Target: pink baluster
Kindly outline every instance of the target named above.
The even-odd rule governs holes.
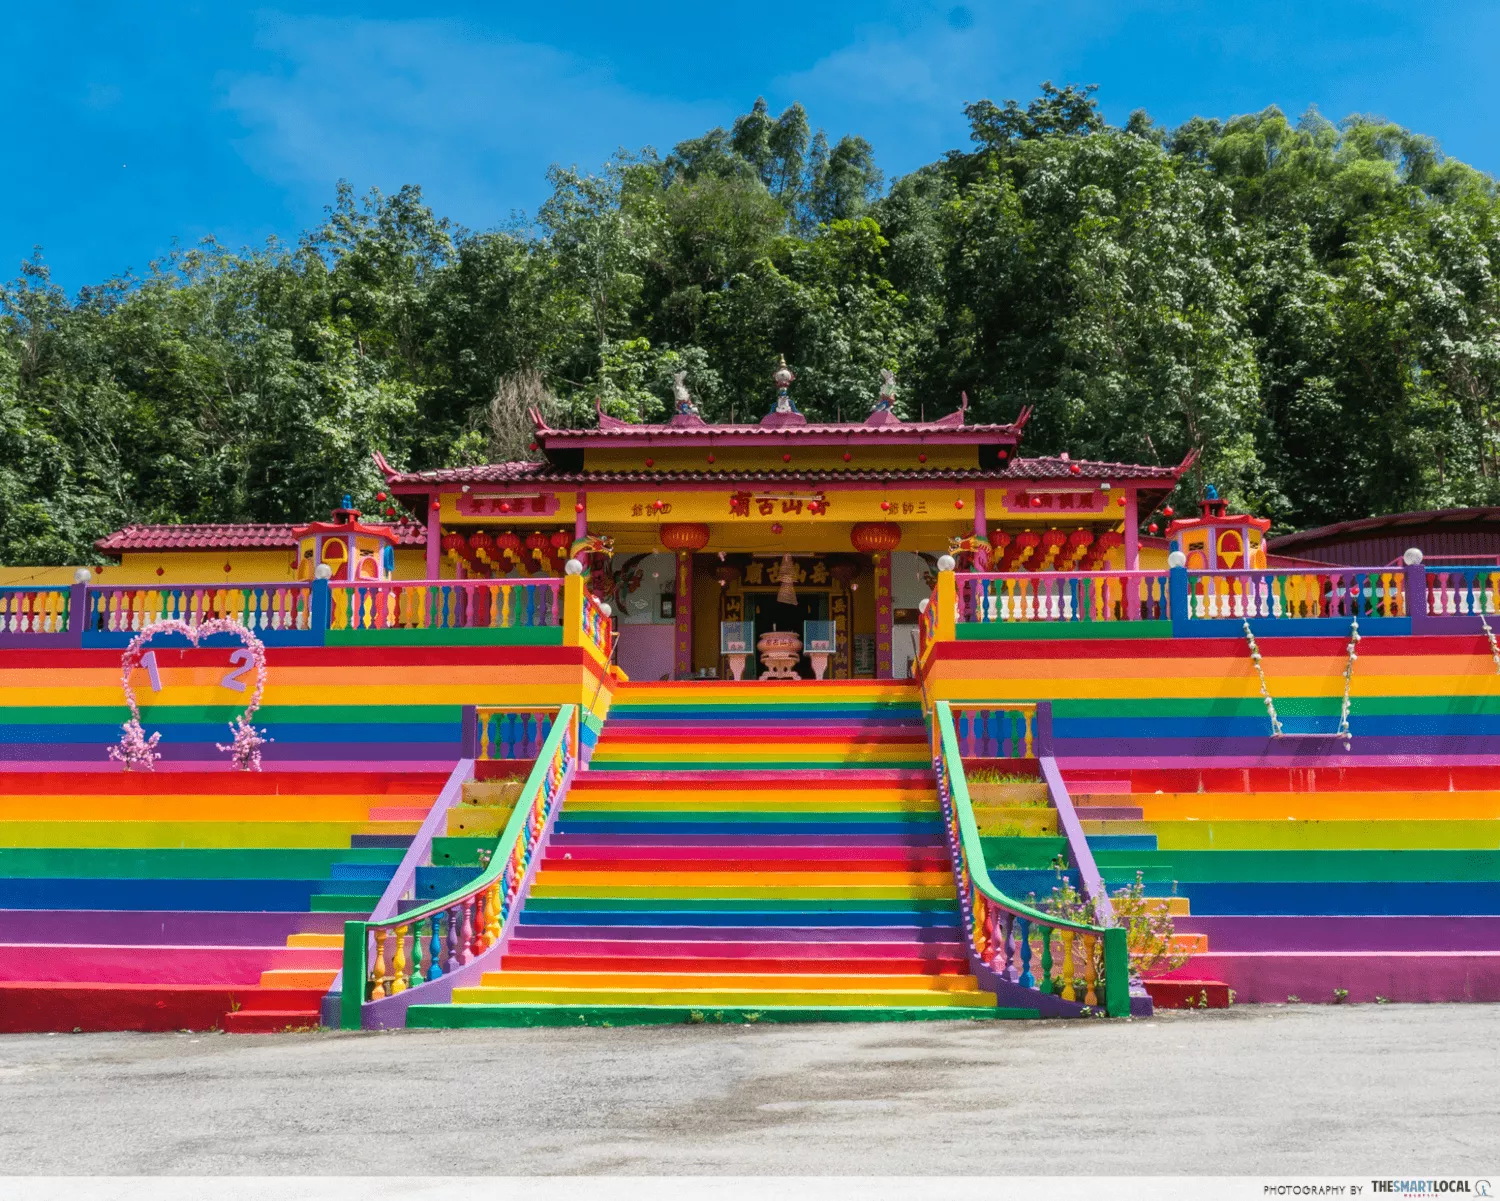
[[[466,898],[460,902],[459,907],[462,911],[462,924],[459,936],[459,965],[468,964],[473,958],[471,947],[474,935],[472,916],[472,906],[473,898]]]
[[[457,970],[461,962],[459,955],[458,931],[460,918],[458,905],[447,910],[448,918],[446,929],[447,954],[445,971],[450,973]]]

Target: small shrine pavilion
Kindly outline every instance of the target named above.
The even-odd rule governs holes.
[[[586,564],[592,590],[611,604],[617,617],[619,665],[634,679],[722,678],[730,673],[723,631],[737,624],[752,637],[815,628],[833,647],[819,667],[830,678],[903,678],[915,653],[919,604],[929,595],[938,557],[953,553],[964,568],[1012,572],[1082,571],[1141,566],[1140,527],[1168,497],[1191,462],[1165,467],[1019,455],[1029,408],[1008,424],[969,424],[965,404],[938,420],[903,421],[894,414],[895,381],[886,373],[878,404],[863,422],[814,423],[798,412],[790,390],[796,376],[783,362],[774,376],[778,394],[772,409],[756,424],[715,424],[704,421],[678,377],[676,413],[663,424],[630,424],[600,412],[595,429],[554,429],[533,412],[535,460],[411,473],[396,471],[377,455],[391,493],[427,522],[426,578],[557,575],[571,556]],[[1153,558],[1165,563],[1165,542]]]

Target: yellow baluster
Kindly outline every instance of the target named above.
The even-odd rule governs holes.
[[[394,979],[391,990],[393,996],[407,989],[405,944],[408,927],[403,925],[395,928],[395,946],[392,966]]]
[[[382,999],[387,995],[384,985],[385,962],[384,957],[387,932],[384,928],[377,927],[374,932],[376,947],[376,956],[372,971],[373,987],[369,995],[372,1001]]]
[[[1091,1007],[1097,1005],[1096,982],[1095,947],[1096,936],[1086,932],[1083,936],[1085,960],[1084,965],[1085,994],[1084,1003]]]
[[[1075,972],[1073,954],[1073,945],[1076,932],[1068,929],[1058,931],[1063,945],[1063,958],[1061,970],[1063,985],[1061,995],[1063,1000],[1076,1001]]]
[[[500,912],[499,884],[498,880],[491,884],[488,890],[487,921],[485,932],[485,944],[487,948],[499,941],[500,929],[499,910]]]

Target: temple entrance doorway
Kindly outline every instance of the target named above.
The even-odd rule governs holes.
[[[827,592],[799,590],[795,604],[784,604],[778,600],[776,592],[746,592],[747,619],[753,622],[756,644],[763,634],[774,631],[791,632],[803,638],[805,621],[828,621],[829,599]],[[797,667],[799,676],[808,679],[815,678],[810,661],[804,655]],[[756,656],[757,677],[761,670],[759,656]]]

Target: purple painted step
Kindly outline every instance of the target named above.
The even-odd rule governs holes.
[[[637,833],[600,834],[569,832],[558,832],[549,841],[549,854],[572,847],[716,847],[741,845],[742,839],[733,835]],[[765,834],[755,833],[754,844],[761,847],[814,848],[820,846],[853,847],[904,848],[921,849],[946,846],[941,834],[925,835],[902,834],[888,835],[843,835]]]
[[[0,943],[55,943],[135,945],[194,945],[271,946],[284,944],[287,935],[297,933],[342,934],[345,921],[363,918],[363,913],[316,912],[218,911],[14,910],[0,909]]]
[[[1075,812],[1081,821],[1091,820],[1100,821],[1136,821],[1143,820],[1143,809],[1139,807],[1119,806],[1075,806]]]
[[[1207,934],[1210,954],[1221,952],[1358,952],[1500,951],[1500,916],[1197,916],[1176,918],[1174,927],[1178,932]]]

